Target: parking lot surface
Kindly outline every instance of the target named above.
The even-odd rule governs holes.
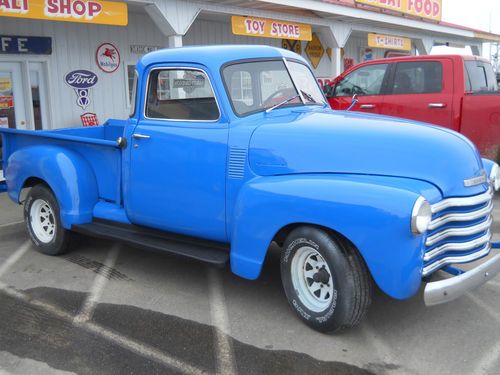
[[[243,280],[231,274],[229,268],[216,269],[194,262],[82,236],[76,237],[70,253],[60,257],[45,256],[35,251],[28,240],[22,221],[22,207],[12,204],[4,193],[0,198],[0,374],[111,374],[134,373],[202,374],[206,373],[237,374],[497,374],[500,367],[500,276],[476,290],[448,304],[428,308],[424,306],[422,293],[408,301],[394,301],[377,290],[368,317],[359,327],[337,335],[320,334],[303,325],[289,308],[281,286],[279,271],[279,249],[273,249],[260,279],[256,281]],[[500,241],[500,197],[496,197],[494,238]]]

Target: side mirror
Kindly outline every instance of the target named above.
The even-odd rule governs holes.
[[[355,106],[359,101],[357,97],[357,94],[354,94],[352,97],[351,105],[346,109],[346,111],[350,111],[351,109],[355,107]]]

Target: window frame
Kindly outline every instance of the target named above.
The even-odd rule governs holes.
[[[352,74],[356,73],[365,68],[370,68],[376,66],[386,65],[387,67],[384,74],[381,85],[379,94],[362,94],[356,93],[356,95],[360,97],[369,96],[380,96],[388,94],[388,90],[389,84],[392,78],[392,74],[394,65],[393,63],[386,61],[388,62],[380,62],[367,64],[351,71],[349,74],[345,75],[342,79],[337,82],[333,88],[333,93],[332,98],[341,98],[352,97],[353,94],[340,96],[335,94],[338,86],[342,81]]]
[[[222,115],[220,106],[218,101],[217,94],[215,90],[209,75],[207,71],[201,68],[196,67],[182,66],[158,66],[151,68],[148,72],[144,95],[143,108],[142,114],[144,119],[150,120],[170,122],[200,123],[216,123],[221,121]],[[202,120],[198,119],[194,120],[188,119],[173,119],[150,117],[146,115],[148,93],[149,91],[149,86],[151,78],[151,74],[158,70],[185,70],[198,71],[203,73],[207,78],[214,97],[218,112],[218,116],[217,119],[211,120]]]
[[[444,84],[445,68],[442,60],[433,60],[429,59],[429,60],[425,59],[425,60],[398,61],[391,63],[392,65],[391,73],[386,86],[386,91],[385,95],[421,95],[444,94],[446,89]],[[406,93],[402,94],[393,92],[394,88],[395,78],[396,78],[397,70],[399,64],[420,63],[420,62],[427,63],[437,63],[441,65],[441,74],[442,72],[441,81],[441,90],[438,92],[432,92],[410,93]]]

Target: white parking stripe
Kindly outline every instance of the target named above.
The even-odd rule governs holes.
[[[142,343],[132,340],[101,325],[89,322],[82,322],[75,325],[101,338],[144,357],[162,364],[175,370],[186,374],[203,375],[210,373],[206,370],[189,364],[168,355],[154,348]],[[20,300],[33,306],[44,310],[67,322],[74,322],[73,316],[69,313],[49,303],[32,298],[23,292],[15,289],[0,282],[0,291],[13,298]]]
[[[22,220],[20,221],[12,222],[10,223],[0,224],[0,228],[3,228],[12,226],[17,225],[25,222]]]
[[[105,274],[98,274],[95,278],[92,286],[88,296],[85,301],[83,306],[79,314],[75,318],[75,322],[79,323],[84,322],[91,320],[95,309],[102,295],[104,288],[107,283],[108,279]],[[112,269],[116,263],[119,254],[120,248],[119,244],[112,245],[113,246],[108,254],[104,264],[108,269]]]
[[[0,279],[26,252],[30,249],[31,246],[31,242],[30,241],[26,241],[20,246],[18,250],[9,256],[0,266]]]
[[[489,375],[495,373],[495,370],[499,370],[495,366],[500,360],[500,340],[492,347],[487,349],[484,356],[479,360],[475,369],[472,373],[475,374],[480,374]]]
[[[230,375],[237,374],[237,370],[232,343],[232,339],[230,335],[230,328],[223,287],[222,278],[220,272],[212,267],[208,267],[209,291],[211,319],[214,326],[214,334],[215,346],[217,351],[216,356],[216,372],[220,375]]]

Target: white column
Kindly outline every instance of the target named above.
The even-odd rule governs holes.
[[[343,64],[341,52],[341,48],[335,47],[333,47],[332,50],[333,69],[333,73],[332,77],[336,77],[342,73],[343,69]]]
[[[181,47],[183,46],[183,42],[182,35],[172,35],[168,36],[168,48],[176,48]]]

